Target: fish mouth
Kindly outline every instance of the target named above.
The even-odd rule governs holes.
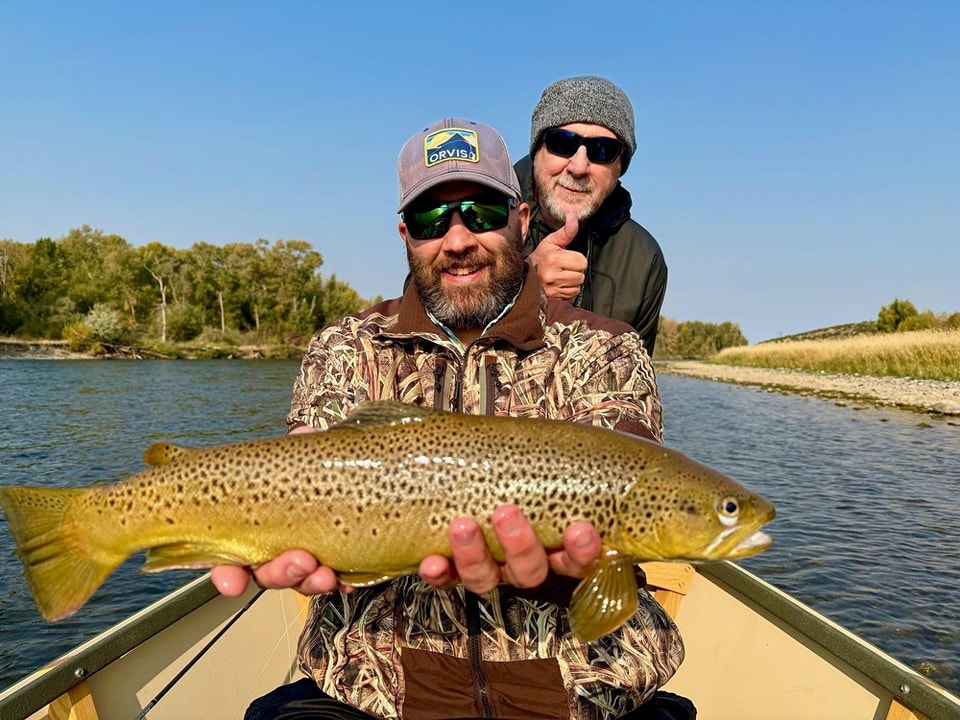
[[[741,541],[725,555],[726,559],[737,559],[751,556],[759,553],[769,548],[772,544],[772,539],[765,533],[758,530],[746,538]]]

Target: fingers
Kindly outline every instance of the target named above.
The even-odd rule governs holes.
[[[301,550],[290,550],[256,568],[252,572],[258,584],[262,587],[270,589],[293,588],[304,594],[309,595],[331,592],[339,587],[336,575],[330,568],[323,566],[308,552]],[[235,597],[243,594],[250,580],[248,568],[233,566],[217,566],[211,572],[211,579],[219,591],[226,596]]]
[[[588,267],[588,260],[582,253],[566,249],[567,245],[576,237],[579,227],[575,214],[567,214],[565,226],[549,234],[541,241],[531,254],[529,258],[530,263],[537,268],[538,276],[548,297],[572,300],[576,298],[585,279],[585,273]]]
[[[491,519],[493,530],[503,551],[504,561],[499,564],[491,555],[480,527],[474,519],[466,517],[460,518],[451,523],[448,533],[453,560],[437,555],[429,556],[420,563],[419,569],[422,579],[436,587],[450,589],[459,582],[474,593],[487,593],[503,581],[520,588],[532,588],[541,585],[546,579],[549,571],[577,578],[585,577],[595,566],[601,551],[601,538],[593,525],[587,522],[574,522],[565,530],[563,547],[549,552],[543,546],[530,523],[516,505],[503,505],[496,509]]]
[[[583,522],[575,522],[570,525],[565,532],[563,549],[549,554],[550,567],[558,574],[579,578],[585,577],[595,566],[601,552],[601,539],[599,534],[591,523]]]
[[[556,234],[562,233],[562,236],[565,237],[565,242],[563,242],[562,247],[566,247],[577,235],[579,228],[579,223],[577,219],[576,214],[571,212],[566,215],[564,227]],[[554,241],[556,243],[561,238],[557,237]]]
[[[502,579],[516,587],[525,588],[535,587],[543,583],[549,570],[546,551],[536,535],[532,526],[516,505],[505,505],[496,509],[492,517],[494,531],[503,549],[505,562],[502,568]]]
[[[451,560],[441,555],[431,555],[424,559],[419,566],[419,574],[424,581],[438,588],[445,589],[451,589],[458,584],[458,580],[456,569]]]
[[[236,566],[216,566],[211,571],[211,580],[219,592],[223,595],[229,597],[239,597],[245,592],[250,580],[250,576],[247,568]]]
[[[448,532],[456,574],[465,587],[475,593],[488,592],[498,585],[501,579],[500,567],[490,554],[483,535],[476,521],[471,518],[460,518],[452,522]]]

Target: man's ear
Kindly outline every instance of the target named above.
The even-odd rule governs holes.
[[[405,224],[402,220],[398,224],[398,231],[401,238],[404,242],[406,244],[408,240],[408,232]]]
[[[518,218],[520,223],[521,239],[525,241],[528,230],[530,221],[530,208],[528,204],[522,201],[518,207]]]

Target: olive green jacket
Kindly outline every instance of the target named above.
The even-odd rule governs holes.
[[[631,218],[632,199],[628,191],[618,184],[613,193],[587,222],[582,225],[576,238],[567,247],[588,257],[588,268],[582,292],[575,304],[593,312],[626,322],[639,332],[649,355],[653,358],[660,312],[666,292],[668,271],[661,248],[652,235]],[[525,242],[525,254],[529,255],[552,230],[544,221],[534,189],[531,158],[524,157],[514,165],[520,180],[524,201],[531,206],[531,222]]]

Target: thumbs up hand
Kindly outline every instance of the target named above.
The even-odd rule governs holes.
[[[569,213],[563,227],[546,236],[528,258],[529,263],[536,268],[541,283],[545,290],[547,297],[564,299],[572,302],[578,295],[585,279],[585,272],[588,266],[588,260],[582,253],[565,249],[574,238],[580,228],[575,213]]]

